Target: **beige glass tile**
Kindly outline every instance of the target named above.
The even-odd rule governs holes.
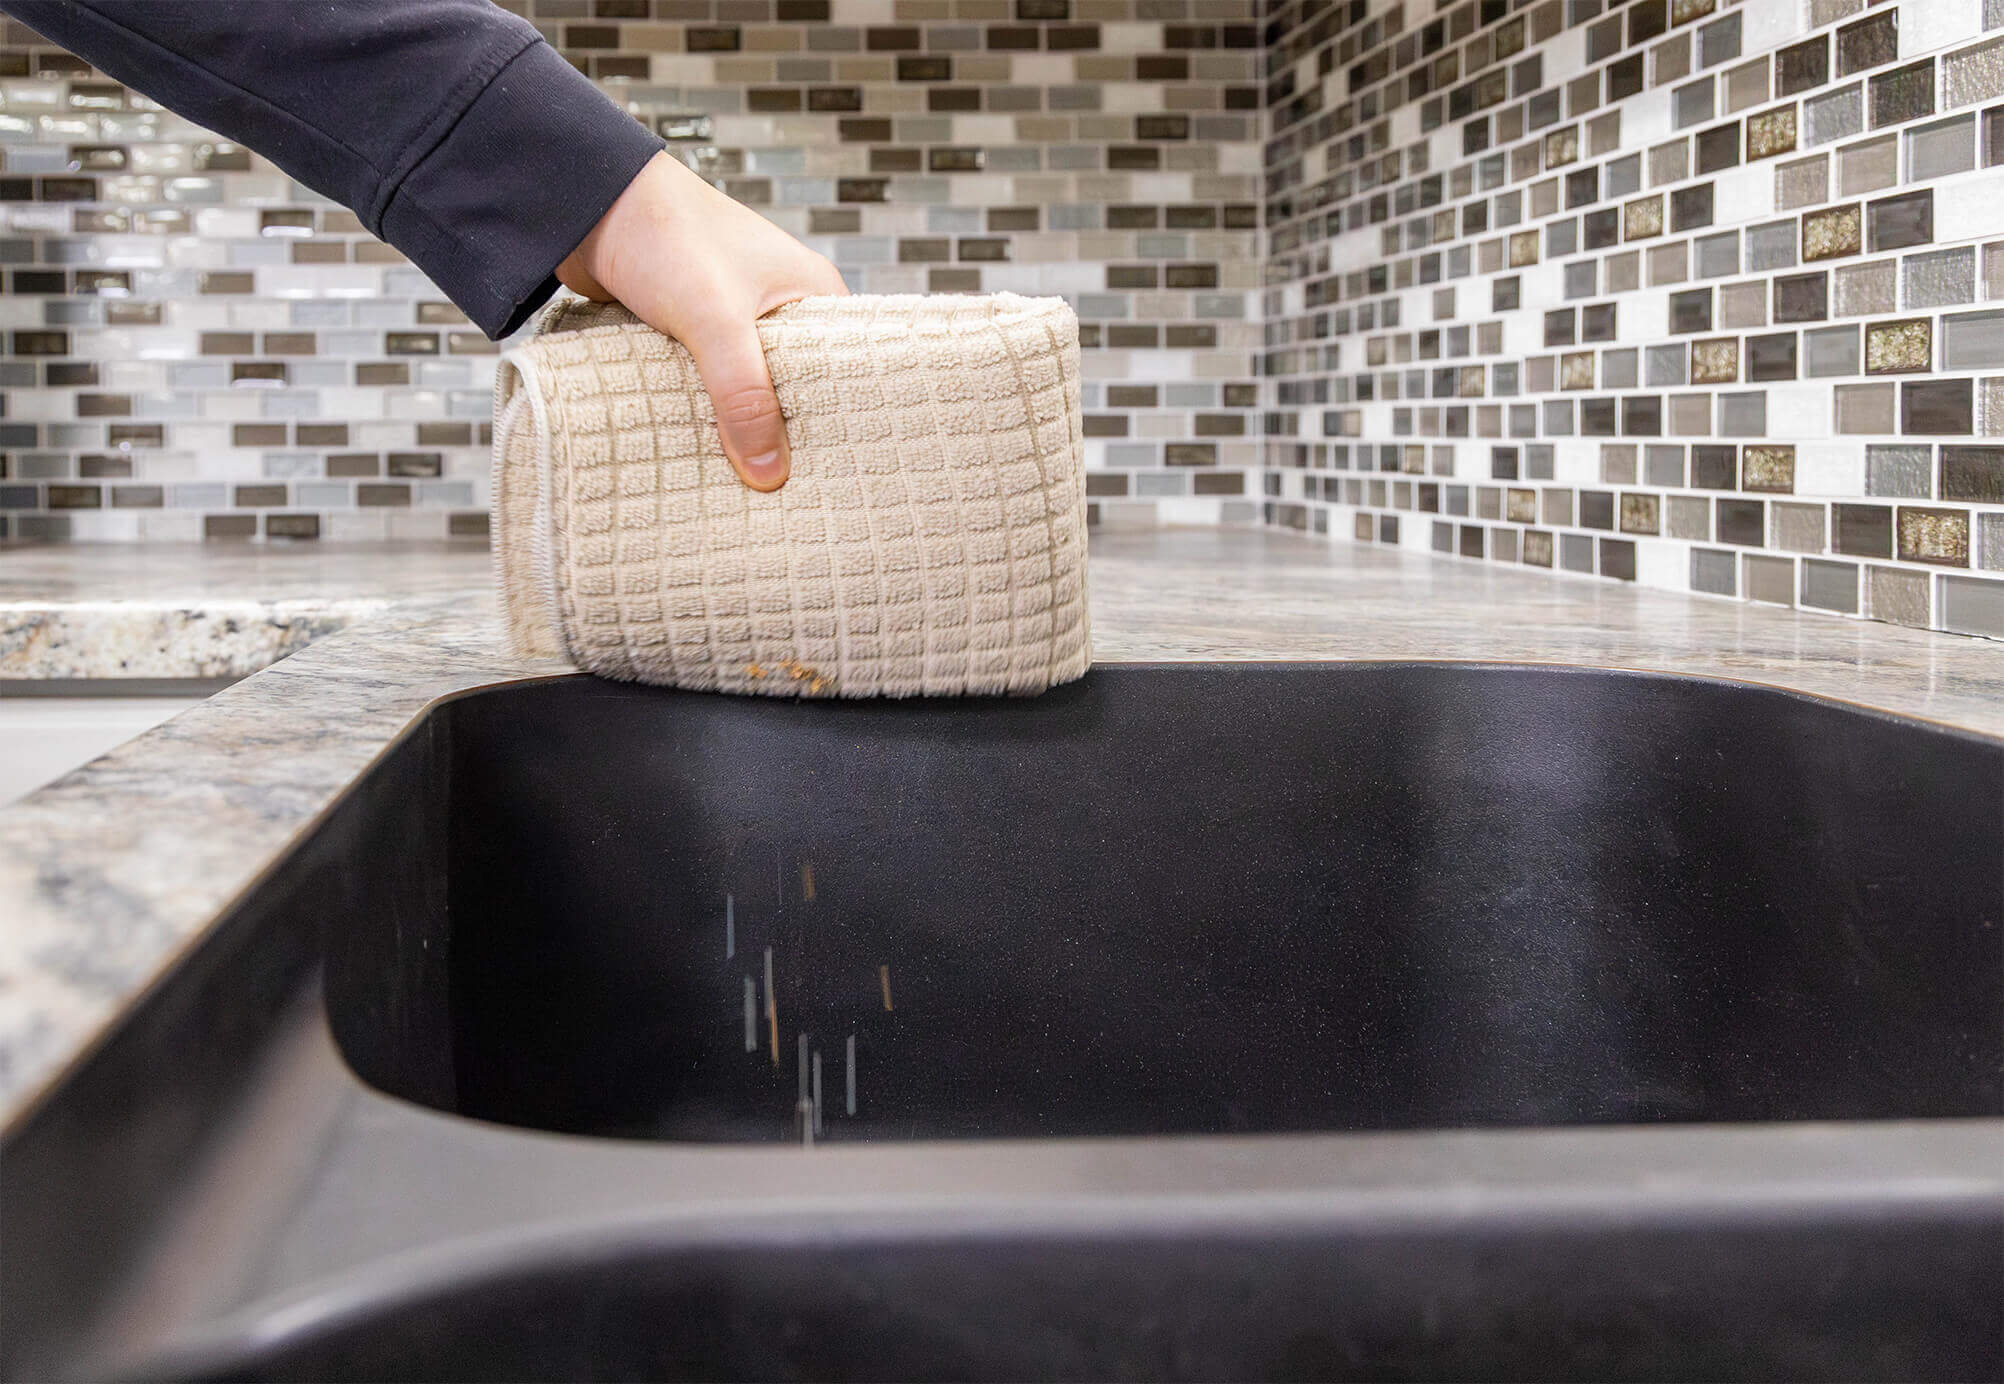
[[[1770,506],[1773,546],[1784,551],[1816,554],[1824,552],[1827,546],[1827,507],[1820,504],[1775,503]]]
[[[1840,385],[1835,388],[1835,429],[1842,435],[1889,435],[1895,432],[1895,386],[1891,384],[1871,384],[1867,385]]]
[[[1648,159],[1650,184],[1654,186],[1682,181],[1690,175],[1690,141],[1687,136],[1651,147]]]
[[[1827,200],[1829,195],[1829,163],[1827,155],[1819,155],[1782,164],[1776,168],[1776,208],[1785,211],[1819,204]]]
[[[1710,539],[1710,523],[1711,509],[1708,499],[1692,496],[1670,496],[1667,502],[1667,531],[1669,536],[1687,540],[1706,541]]]
[[[1897,181],[1898,142],[1896,136],[1885,135],[1843,146],[1836,151],[1839,195],[1848,197],[1857,196],[1894,185]]]
[[[1833,273],[1835,312],[1837,316],[1857,316],[1889,313],[1896,309],[1897,265],[1892,259],[1840,268]]]
[[[1769,73],[1770,61],[1766,55],[1745,63],[1729,71],[1724,82],[1725,112],[1730,114],[1767,101],[1770,95]]]
[[[1722,286],[1718,293],[1719,326],[1728,329],[1765,326],[1767,322],[1767,286],[1765,281]]]
[[[1871,566],[1866,569],[1866,614],[1875,619],[1924,628],[1930,625],[1929,576],[1924,573],[1888,567]]]

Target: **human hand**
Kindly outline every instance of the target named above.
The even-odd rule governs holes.
[[[651,160],[556,272],[563,285],[595,301],[617,300],[648,324],[680,341],[690,352],[714,405],[724,450],[743,483],[760,492],[779,489],[790,474],[790,459],[784,424],[755,327],[756,319],[784,304],[807,296],[847,294],[846,286],[832,264],[754,212],[726,196],[664,151]]]

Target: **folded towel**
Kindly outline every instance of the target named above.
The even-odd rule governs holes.
[[[546,312],[532,338],[503,355],[495,395],[494,548],[507,629],[518,653],[565,656],[585,671],[620,680],[779,696],[897,696],[1035,692],[1082,675],[1090,662],[1077,320],[1063,300],[1000,296],[862,296],[808,299],[773,312],[757,324],[791,441],[791,479],[765,495],[742,486],[723,455],[711,405],[687,350],[617,306],[564,300]]]

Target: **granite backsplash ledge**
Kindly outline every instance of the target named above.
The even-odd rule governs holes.
[[[1100,526],[1255,523],[1499,564],[2004,637],[2004,178],[2004,1],[1460,0],[516,0],[553,43],[692,166],[833,258],[859,291],[1063,293],[1082,318],[1091,515]],[[368,539],[484,535],[491,345],[397,253],[248,151],[213,139],[10,23],[0,34],[0,328],[0,537],[31,540]]]

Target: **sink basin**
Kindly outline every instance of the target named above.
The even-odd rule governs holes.
[[[485,690],[438,704],[0,1151],[0,1367],[8,1377],[289,1378],[1991,1378],[2004,1361],[2004,743],[1769,688],[1612,670],[1450,664],[1104,666],[1081,683],[1028,701],[775,704],[564,679]]]
[[[567,1132],[730,1142],[798,1137],[796,1109],[821,1058],[821,1138],[875,1140],[1965,1116],[1998,1112],[2003,759],[1997,746],[1791,695],[1707,682],[1578,670],[1413,665],[1347,669],[1247,666],[1107,670],[1045,698],[984,704],[763,704],[572,681],[466,698],[440,709],[433,751],[446,797],[413,884],[422,892],[356,911],[329,951],[330,1017],[356,1072],[382,1089],[464,1115]]]

